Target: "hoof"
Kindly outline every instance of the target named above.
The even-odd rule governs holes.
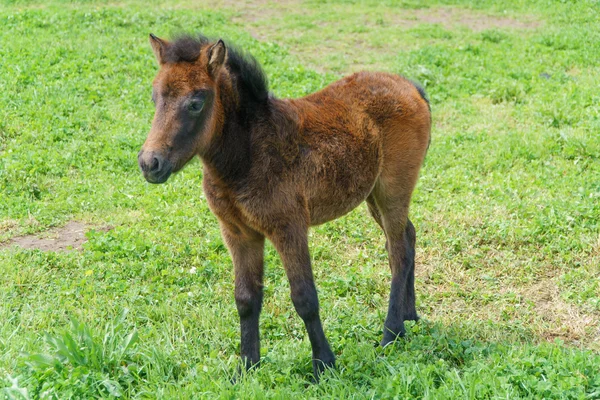
[[[239,364],[229,382],[234,385],[240,381],[245,375],[251,371],[258,369],[260,366],[260,360],[254,363],[250,362],[249,360],[245,359]]]
[[[401,338],[405,336],[405,330],[403,322],[399,329],[391,329],[387,327],[384,327],[384,331],[383,338],[381,342],[381,347],[385,347],[391,343],[393,343],[397,338]]]
[[[416,312],[412,312],[407,314],[406,314],[403,319],[405,321],[413,321],[418,322],[420,318],[418,314]]]
[[[313,383],[318,383],[320,379],[321,374],[327,369],[331,369],[335,368],[335,358],[332,353],[331,357],[326,360],[313,359]]]

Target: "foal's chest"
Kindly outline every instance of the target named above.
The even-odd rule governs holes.
[[[223,182],[216,178],[205,168],[203,180],[203,188],[209,207],[222,224],[228,225],[232,229],[251,226],[247,218],[244,214],[235,198],[233,191]]]

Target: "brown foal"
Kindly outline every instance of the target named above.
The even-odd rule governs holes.
[[[324,223],[344,215],[366,200],[370,213],[385,232],[392,276],[388,311],[381,344],[386,345],[405,333],[403,320],[416,320],[414,282],[415,229],[408,217],[410,199],[430,141],[431,119],[429,105],[422,89],[403,77],[387,73],[360,72],[342,79],[309,96],[297,99],[278,99],[269,94],[265,75],[255,59],[219,40],[212,41],[202,36],[185,36],[169,42],[150,34],[150,43],[161,68],[153,83],[153,99],[156,109],[150,132],[138,156],[139,165],[148,183],[163,183],[197,154],[203,163],[203,187],[211,210],[218,218],[223,238],[230,252],[235,270],[235,299],[241,323],[241,356],[247,369],[260,362],[259,319],[263,297],[263,253],[265,238],[271,241],[280,255],[290,283],[292,303],[306,326],[312,348],[313,372],[317,379],[324,368],[334,366],[335,360],[321,325],[317,292],[313,278],[307,235],[310,226]]]

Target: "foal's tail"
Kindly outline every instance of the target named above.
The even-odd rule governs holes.
[[[413,80],[409,81],[414,85],[422,99],[426,102],[429,110],[430,123],[431,121],[431,107],[429,99],[426,92],[425,91],[421,84]],[[427,151],[428,150],[431,143],[431,133],[429,136],[429,142],[427,147]]]
[[[419,93],[421,97],[427,104],[430,111],[431,111],[431,108],[429,99],[422,85],[417,82],[413,80],[410,80],[410,81],[415,87]]]

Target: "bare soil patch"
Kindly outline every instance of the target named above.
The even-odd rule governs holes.
[[[6,247],[17,246],[26,249],[35,249],[43,251],[54,251],[52,252],[64,251],[81,250],[82,246],[87,240],[84,233],[92,227],[81,222],[75,221],[71,221],[62,227],[53,229],[39,234],[28,235],[16,237],[5,243],[0,244],[0,247]],[[101,228],[108,231],[111,228]]]
[[[451,8],[435,8],[431,9],[419,9],[411,11],[408,15],[415,19],[402,19],[403,24],[410,20],[415,25],[421,23],[440,24],[446,28],[451,29],[457,26],[463,26],[475,31],[482,31],[488,29],[498,28],[517,29],[531,29],[540,26],[540,22],[531,19],[522,21],[507,17],[498,17],[463,9]]]

